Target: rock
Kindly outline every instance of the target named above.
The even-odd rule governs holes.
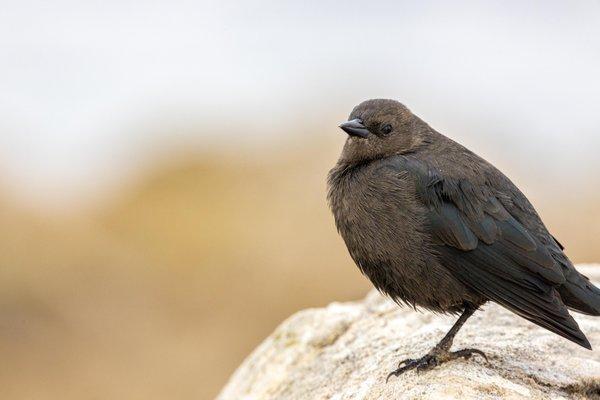
[[[373,290],[363,301],[348,303],[333,303],[325,308],[304,310],[293,315],[280,325],[240,366],[218,396],[218,400],[289,399],[501,399],[545,399],[600,398],[600,350],[589,351],[529,322],[494,304],[488,304],[468,321],[456,337],[453,348],[474,347],[485,351],[489,358],[489,364],[478,357],[450,362],[430,371],[419,373],[411,371],[386,383],[385,377],[402,359],[422,356],[442,337],[453,323],[455,318],[399,307]],[[593,346],[600,348],[600,318],[573,314]],[[600,279],[600,265],[578,266],[578,269],[598,283]]]

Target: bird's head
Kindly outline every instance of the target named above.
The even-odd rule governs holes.
[[[361,162],[413,151],[427,142],[426,133],[430,128],[402,104],[394,100],[382,99],[366,100],[354,108],[347,121],[338,126],[348,135],[341,157],[344,162]]]

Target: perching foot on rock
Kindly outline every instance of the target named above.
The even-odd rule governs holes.
[[[419,359],[406,359],[399,363],[398,368],[387,376],[386,383],[391,376],[398,376],[409,370],[415,369],[418,371],[423,371],[431,369],[446,362],[460,358],[469,359],[473,354],[477,354],[485,358],[486,362],[488,361],[487,357],[482,351],[471,348],[464,349],[453,352],[449,351],[455,336],[467,319],[475,312],[476,308],[467,306],[464,310],[462,314],[442,340],[427,354],[423,357]]]
[[[389,374],[386,379],[386,383],[391,376],[399,376],[405,372],[415,369],[419,372],[428,370],[452,360],[463,358],[467,360],[475,354],[482,356],[488,363],[488,357],[480,350],[469,348],[452,352],[445,350],[440,350],[436,347],[431,352],[419,359],[407,359],[400,362],[397,369]]]

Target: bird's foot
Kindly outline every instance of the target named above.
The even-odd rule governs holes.
[[[429,370],[446,362],[457,359],[462,358],[467,360],[476,354],[479,355],[489,362],[487,356],[480,350],[469,348],[451,352],[447,350],[442,350],[435,348],[420,359],[407,359],[402,361],[398,364],[398,368],[389,374],[386,379],[386,384],[391,376],[397,377],[406,372],[415,369],[419,372]]]

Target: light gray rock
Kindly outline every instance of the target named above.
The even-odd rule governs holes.
[[[468,321],[456,338],[453,348],[476,347],[486,352],[490,360],[489,365],[476,356],[468,361],[457,360],[423,373],[409,372],[386,383],[385,378],[401,359],[421,357],[441,338],[453,323],[455,318],[399,307],[373,290],[363,301],[347,303],[333,303],[325,308],[304,310],[293,315],[280,325],[240,366],[218,396],[218,400],[311,399],[542,399],[600,398],[600,319],[578,314],[574,315],[590,341],[599,350],[589,351],[532,324],[494,304],[489,304]],[[580,265],[578,269],[595,281],[600,281],[600,265]]]

